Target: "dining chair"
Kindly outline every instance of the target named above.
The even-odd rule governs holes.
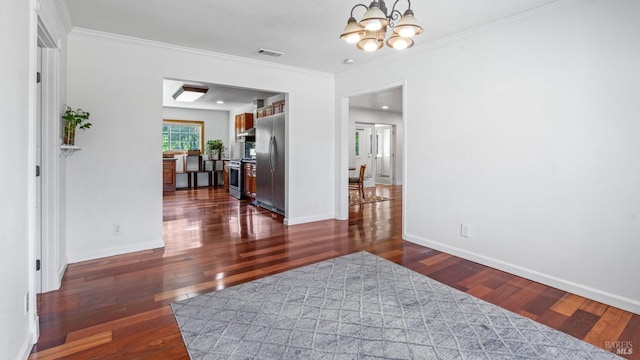
[[[358,191],[360,200],[364,200],[364,178],[366,167],[364,164],[360,166],[359,176],[357,177],[349,177],[349,190],[356,190]]]

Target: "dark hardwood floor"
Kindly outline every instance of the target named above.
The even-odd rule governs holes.
[[[324,221],[292,226],[283,225],[281,217],[229,197],[223,188],[212,189],[184,190],[164,197],[164,232],[165,248],[139,252],[68,265],[60,290],[38,296],[41,335],[30,359],[189,359],[169,304],[174,301],[224,288],[265,276],[348,253],[365,250],[405,266],[451,286],[525,316],[603,348],[614,351],[619,347],[634,353],[621,356],[631,359],[640,359],[640,316],[453,256],[401,240],[401,188],[396,186],[380,186],[375,189],[378,195],[389,196],[392,200],[350,207],[350,219],[346,221]]]

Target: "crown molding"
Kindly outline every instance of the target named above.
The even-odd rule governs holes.
[[[67,33],[69,33],[73,28],[73,23],[71,15],[67,5],[64,0],[54,0],[53,2],[58,12],[59,17]]]
[[[494,29],[498,29],[518,23],[526,21],[530,19],[554,13],[579,6],[596,0],[558,0],[551,3],[546,4],[508,17],[458,33],[421,45],[417,48],[423,51],[428,51],[459,42],[473,36],[487,32]]]
[[[458,43],[474,36],[496,29],[502,28],[534,18],[550,14],[569,9],[595,1],[596,0],[557,0],[553,2],[486,24],[425,43],[403,52],[395,52],[387,56],[372,61],[357,67],[336,73],[336,78],[341,76],[360,71],[365,68],[377,66],[386,63],[400,60],[412,56],[428,53],[437,49]]]
[[[133,37],[112,33],[77,27],[73,27],[70,35],[74,35],[88,37],[96,37],[118,41],[144,46],[152,47],[187,53],[211,57],[216,58],[221,60],[225,60],[253,65],[257,65],[274,69],[301,73],[313,76],[334,79],[334,74],[325,72],[318,71],[292,66],[274,63],[243,57],[232,55],[206,50],[181,46],[150,40]]]

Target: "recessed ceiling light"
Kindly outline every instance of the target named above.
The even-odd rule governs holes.
[[[224,104],[224,101],[220,100],[216,101],[217,104]]]
[[[389,106],[384,105],[383,107],[382,105],[382,109],[385,110],[389,109]]]
[[[344,58],[343,63],[346,64],[350,65],[354,63],[354,59],[348,58],[346,59],[345,60]]]

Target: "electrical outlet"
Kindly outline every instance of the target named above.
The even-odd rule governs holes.
[[[121,234],[121,225],[118,223],[114,223],[113,226],[113,235],[117,235],[116,236]]]
[[[471,225],[469,224],[463,224],[465,223],[461,224],[460,234],[462,237],[469,238],[471,237]]]

